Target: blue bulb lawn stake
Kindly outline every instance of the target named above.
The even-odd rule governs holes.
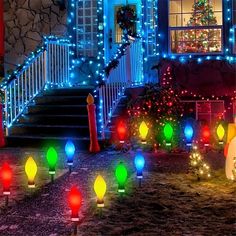
[[[186,146],[190,149],[192,145],[192,141],[193,135],[194,133],[193,128],[190,124],[186,124],[185,128],[184,129],[184,133],[186,141]]]
[[[75,147],[72,141],[68,140],[65,147],[65,151],[67,156],[67,163],[69,168],[69,172],[71,173],[73,164],[73,159],[75,152]]]
[[[137,174],[137,178],[139,181],[139,187],[141,187],[141,182],[143,178],[143,169],[145,164],[145,160],[143,156],[141,151],[139,149],[135,157],[134,163],[136,168]]]

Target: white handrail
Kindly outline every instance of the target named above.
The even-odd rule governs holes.
[[[70,45],[68,41],[63,39],[55,39],[51,37],[45,39],[44,45],[41,51],[38,51],[36,55],[32,54],[31,58],[26,61],[19,71],[14,73],[12,77],[5,81],[2,86],[5,91],[5,112],[6,134],[7,136],[9,134],[8,129],[12,126],[13,122],[17,120],[29,103],[43,90],[51,86],[55,87],[59,87],[64,85],[68,83],[69,73],[69,49]]]
[[[130,87],[137,84],[142,84],[143,78],[143,72],[142,45],[141,41],[136,41],[126,48],[125,56],[124,54],[119,60],[119,64],[116,68],[111,71],[106,81],[106,84],[101,86],[99,90],[100,108],[100,116],[99,121],[103,124],[101,125],[102,129],[101,132],[103,139],[105,136],[105,130],[110,121],[112,116],[118,105],[120,100],[124,94],[126,88]]]

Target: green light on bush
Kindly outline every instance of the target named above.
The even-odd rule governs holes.
[[[171,140],[173,136],[173,130],[172,126],[168,123],[167,123],[164,128],[164,135],[167,143],[171,143]]]
[[[50,147],[47,152],[47,160],[49,167],[49,174],[54,175],[55,173],[55,169],[58,159],[58,155],[56,150],[54,149],[56,148]]]
[[[115,174],[118,184],[118,192],[123,193],[125,192],[125,185],[127,178],[127,170],[125,166],[121,161],[116,168]]]

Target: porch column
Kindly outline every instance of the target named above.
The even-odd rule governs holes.
[[[3,8],[4,8],[3,0],[0,0],[0,78],[3,77],[4,77],[4,15],[3,17],[4,12]]]
[[[131,62],[132,58],[131,58],[132,56],[130,52],[130,46],[131,46],[130,44],[127,48],[126,53],[126,79],[128,84],[130,85],[132,84],[132,80],[131,75],[132,77],[131,72]]]

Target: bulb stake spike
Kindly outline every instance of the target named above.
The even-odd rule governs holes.
[[[9,195],[5,195],[5,206],[8,207],[9,201]]]
[[[139,188],[143,187],[142,186],[142,178],[137,179],[139,180]]]
[[[50,174],[51,178],[51,183],[54,183],[54,174]]]
[[[74,236],[76,236],[78,232],[78,222],[74,222],[73,233]]]

